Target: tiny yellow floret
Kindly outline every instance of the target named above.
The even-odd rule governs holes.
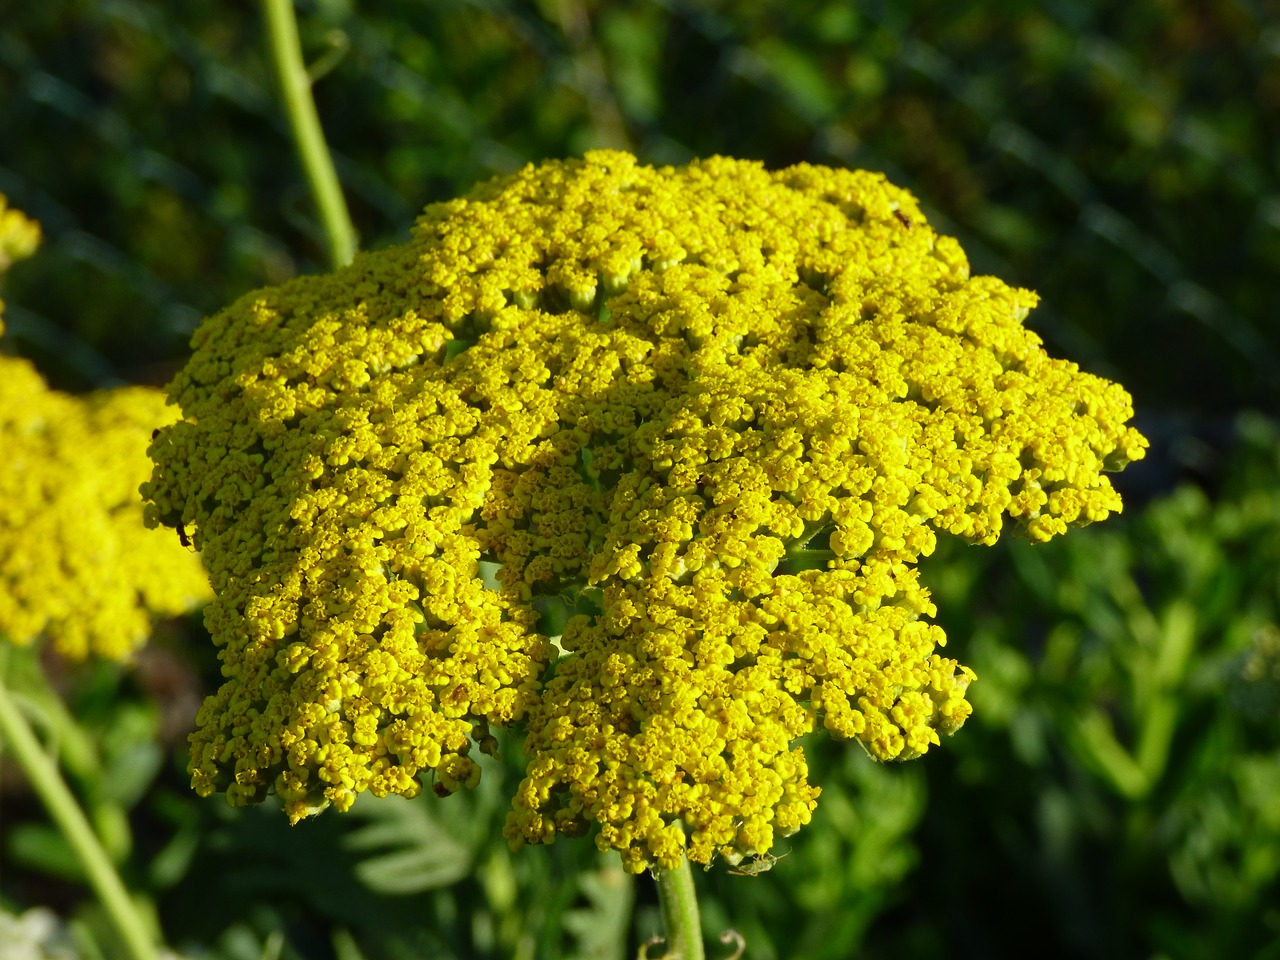
[[[1048,356],[1023,322],[1036,295],[970,272],[958,243],[931,230],[913,197],[876,174],[802,165],[778,171],[724,157],[655,170],[619,152],[529,167],[424,212],[408,244],[358,256],[349,268],[250,294],[200,327],[191,361],[169,388],[185,415],[152,446],[157,468],[146,489],[150,522],[193,528],[218,596],[206,611],[227,681],[204,705],[192,740],[195,789],[250,803],[274,787],[294,819],[367,791],[413,795],[426,774],[440,793],[476,782],[472,746],[491,744],[490,726],[520,725],[529,762],[505,829],[512,843],[543,843],[589,830],[630,869],[758,858],[809,821],[818,796],[798,740],[820,726],[886,760],[919,756],[966,720],[972,671],[937,652],[946,642],[916,568],[941,532],[992,544],[1008,522],[1041,541],[1121,508],[1106,475],[1145,451],[1124,389]]]

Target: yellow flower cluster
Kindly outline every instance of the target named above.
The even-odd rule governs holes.
[[[12,263],[30,256],[39,245],[41,237],[39,225],[21,212],[8,206],[7,199],[4,194],[0,194],[0,274],[4,273]]]
[[[171,532],[159,533],[145,528],[137,486],[148,476],[147,441],[152,430],[175,419],[160,390],[130,386],[77,397],[49,389],[28,360],[0,355],[0,610],[0,635],[22,646],[43,635],[64,655],[78,660],[90,654],[123,660],[149,637],[151,615],[177,615],[197,605],[210,591],[198,559]]]
[[[103,391],[80,397],[51,390],[28,360],[0,355],[0,582],[0,637],[23,646],[44,635],[63,655],[80,660],[91,653],[120,660],[130,655],[150,634],[149,614],[172,615],[189,609],[207,596],[210,590],[197,558],[172,535],[147,530],[137,489],[151,469],[145,450],[151,431],[174,421],[175,413],[160,390],[138,387]],[[0,273],[14,260],[32,254],[41,237],[37,224],[7,206],[0,195]]]
[[[470,748],[491,749],[491,726],[522,724],[529,763],[506,826],[512,842],[545,842],[590,830],[631,869],[758,856],[809,820],[817,798],[798,739],[819,726],[885,760],[917,757],[966,720],[971,671],[937,652],[945,641],[915,567],[940,530],[990,544],[1008,516],[1033,539],[1043,540],[1121,508],[1104,474],[1143,454],[1125,391],[1048,355],[1022,322],[1036,297],[990,278],[971,278],[959,244],[930,230],[914,199],[876,174],[803,165],[775,172],[724,157],[656,170],[617,152],[534,166],[425,211],[409,244],[360,256],[349,268],[249,295],[200,327],[190,364],[169,388],[185,415],[154,443],[149,520],[193,530],[218,596],[206,610],[227,681],[203,706],[192,742],[195,789],[250,803],[274,787],[295,820],[330,802],[344,810],[360,792],[414,794],[424,773],[445,793],[479,778]]]

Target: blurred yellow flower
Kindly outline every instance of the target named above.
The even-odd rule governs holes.
[[[39,245],[41,237],[39,225],[18,210],[8,207],[5,195],[0,193],[0,274],[4,273],[12,263],[31,255]]]
[[[942,531],[991,544],[1007,518],[1040,541],[1121,508],[1104,473],[1144,454],[1126,392],[1047,354],[1021,322],[1037,298],[989,277],[972,278],[959,244],[930,230],[914,199],[879,175],[802,165],[777,172],[724,157],[655,170],[620,152],[531,167],[425,211],[409,244],[359,256],[349,268],[249,295],[200,327],[192,360],[169,388],[185,415],[155,441],[148,520],[192,530],[217,592],[206,612],[228,679],[203,705],[192,741],[194,787],[245,804],[276,790],[293,820],[331,803],[345,810],[359,792],[416,794],[426,773],[443,793],[479,779],[471,748],[491,749],[490,727],[522,724],[529,761],[506,827],[512,842],[545,842],[590,830],[631,869],[759,855],[809,820],[817,798],[798,739],[817,727],[860,742],[878,760],[917,757],[966,720],[971,671],[937,652],[945,641],[915,567]]]
[[[28,360],[0,355],[0,637],[22,646],[44,636],[64,655],[77,660],[91,654],[122,660],[148,638],[151,614],[173,615],[191,608],[208,595],[209,587],[197,558],[172,535],[146,529],[137,488],[151,470],[146,452],[150,433],[177,418],[160,390],[133,386],[76,397],[50,389]],[[29,255],[39,238],[39,228],[16,211],[6,210],[0,197],[0,254]]]
[[[45,635],[63,655],[77,659],[93,654],[123,660],[149,637],[151,615],[175,615],[205,599],[209,586],[197,558],[170,533],[160,534],[143,526],[138,486],[148,475],[147,440],[152,430],[175,419],[160,390],[138,387],[114,389],[79,397],[50,390],[29,362],[0,355],[0,615],[0,634],[21,646]]]

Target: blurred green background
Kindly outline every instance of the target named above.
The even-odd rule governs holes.
[[[956,657],[978,670],[973,720],[925,760],[880,768],[847,744],[812,743],[814,778],[825,787],[814,822],[766,876],[701,876],[707,934],[739,929],[751,958],[1280,958],[1280,439],[1272,418],[1280,406],[1280,4],[1263,0],[883,2],[724,0],[391,0],[378,4],[318,0],[298,6],[320,112],[364,247],[401,242],[420,208],[527,162],[612,145],[662,163],[722,152],[779,166],[801,161],[881,170],[919,196],[935,226],[960,238],[976,269],[1042,293],[1030,322],[1053,352],[1127,385],[1153,450],[1117,479],[1129,505],[1123,517],[1045,546],[949,547],[924,564]],[[6,277],[6,350],[30,356],[64,390],[169,379],[199,319],[252,288],[323,268],[324,244],[272,86],[258,6],[248,0],[0,0],[0,193],[44,224],[45,247]],[[168,625],[134,670],[45,664],[65,702],[63,760],[138,895],[151,904],[175,949],[205,958],[630,957],[654,925],[652,891],[629,883],[585,841],[510,854],[498,836],[518,750],[471,797],[369,802],[290,830],[274,810],[233,811],[186,791],[182,742],[200,693],[217,681],[215,654],[196,621]],[[55,906],[87,955],[112,942],[62,845],[13,774],[0,783],[0,904]]]

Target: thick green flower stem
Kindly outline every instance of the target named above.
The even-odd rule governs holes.
[[[655,871],[654,875],[657,886],[663,921],[666,946],[665,960],[706,960],[693,875],[688,860],[684,858],[675,870]]]
[[[272,57],[294,140],[312,193],[320,213],[328,244],[331,262],[335,268],[349,264],[357,248],[355,233],[319,119],[312,93],[312,82],[303,60],[293,0],[262,0]]]
[[[0,748],[7,750],[23,771],[31,785],[79,859],[91,884],[106,911],[117,928],[132,960],[157,960],[157,948],[146,921],[140,913],[54,762],[43,748],[0,675]]]

